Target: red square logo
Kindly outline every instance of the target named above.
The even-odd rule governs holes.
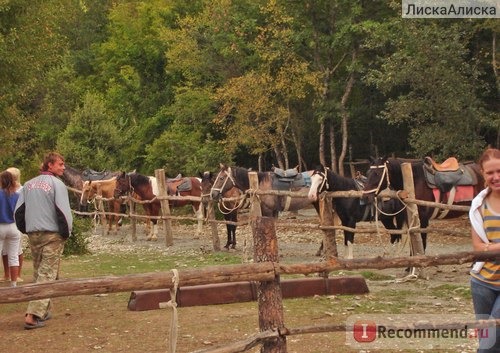
[[[377,326],[374,321],[359,321],[359,320],[354,323],[353,330],[353,335],[354,339],[358,342],[373,342],[376,338]]]

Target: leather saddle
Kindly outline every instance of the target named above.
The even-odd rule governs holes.
[[[272,186],[274,190],[290,190],[311,186],[311,180],[309,175],[307,172],[299,173],[297,167],[285,170],[277,167],[272,167]]]
[[[425,157],[423,169],[427,184],[431,188],[438,188],[443,193],[449,192],[453,187],[461,185],[477,185],[477,177],[473,170],[468,166],[459,162],[455,157],[450,157],[440,164],[435,162],[431,157]]]
[[[168,189],[170,192],[170,194],[175,195],[180,192],[190,191],[192,188],[192,182],[190,178],[188,177],[182,177],[180,173],[176,178],[171,179],[173,178],[167,180]]]
[[[96,171],[92,169],[85,169],[82,173],[82,179],[85,181],[91,181],[106,180],[112,178],[113,176],[111,172],[105,170],[103,171]]]

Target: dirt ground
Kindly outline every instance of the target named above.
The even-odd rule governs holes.
[[[105,352],[166,352],[172,315],[170,309],[136,312],[127,310],[129,293],[57,298],[54,318],[43,329],[28,331],[22,330],[22,316],[26,303],[0,305],[0,352]],[[369,270],[384,277],[384,281],[367,279],[370,293],[362,296],[350,296],[345,299],[337,296],[303,299],[293,299],[284,301],[286,327],[297,327],[338,322],[344,323],[347,316],[358,307],[366,306],[376,312],[391,312],[391,306],[405,300],[407,308],[435,313],[465,312],[470,313],[472,309],[471,301],[458,294],[445,299],[432,294],[433,288],[450,285],[466,292],[469,286],[468,264],[425,268],[424,278],[408,280],[403,269]],[[257,303],[240,303],[236,304],[178,308],[177,353],[192,352],[244,339],[258,332]],[[158,251],[158,255],[167,256],[173,254],[194,254],[212,251],[212,241],[209,234],[209,227],[205,225],[205,234],[200,236],[194,235],[195,226],[184,226],[176,225],[174,233],[174,246],[167,249],[162,238],[157,242],[147,242],[141,234],[137,243],[132,243],[130,235],[125,228],[119,233],[123,241],[117,242],[114,236],[93,235],[91,247],[94,252],[113,252],[123,254],[140,251]],[[316,255],[322,234],[321,230],[301,228],[301,224],[318,222],[307,210],[298,214],[286,214],[281,217],[277,229],[281,261],[289,263],[321,261]],[[459,219],[433,222],[432,226],[436,230],[429,233],[427,255],[452,253],[471,250],[468,220],[464,217]],[[305,353],[358,352],[345,346],[345,333],[320,333],[287,337],[288,352]],[[393,256],[406,256],[408,249],[389,245],[389,234],[356,234],[354,257]],[[250,255],[250,250],[245,252],[244,242],[251,239],[250,226],[242,226],[237,231],[238,242],[237,249],[231,251],[241,255],[243,260]],[[225,242],[225,226],[219,225],[219,236],[223,246]],[[342,237],[337,240],[340,258],[344,256]],[[472,345],[464,348],[460,352],[474,352]],[[360,223],[357,227],[373,227],[373,224]],[[386,297],[388,292],[394,294],[394,298]],[[249,352],[258,352],[259,348],[253,348]],[[293,228],[282,227],[283,223]],[[444,231],[454,233],[445,235]]]

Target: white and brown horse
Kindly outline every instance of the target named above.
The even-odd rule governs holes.
[[[112,232],[114,224],[114,233],[116,234],[121,224],[121,218],[118,214],[122,212],[125,205],[123,203],[120,199],[114,198],[114,190],[115,192],[117,178],[115,177],[106,180],[84,181],[82,187],[82,192],[80,200],[80,211],[88,211],[88,203],[94,203],[96,210],[102,209],[95,203],[103,201],[108,205],[107,212],[113,212],[109,216],[107,220],[108,225],[107,230],[108,234]],[[104,200],[100,200],[98,197],[102,198]]]

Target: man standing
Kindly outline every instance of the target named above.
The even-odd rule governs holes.
[[[65,169],[64,159],[59,153],[51,152],[44,159],[40,175],[26,182],[20,194],[15,211],[16,225],[21,232],[28,235],[33,260],[34,272],[34,282],[39,283],[57,280],[60,261],[66,240],[71,234],[73,220],[70,207],[68,193],[66,186],[58,177],[62,176]],[[25,317],[24,329],[33,329],[45,326],[44,322],[51,317],[51,299],[43,299],[29,302]]]

